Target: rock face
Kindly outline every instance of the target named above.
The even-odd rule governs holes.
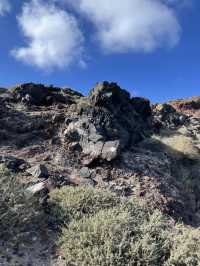
[[[153,118],[154,124],[154,128],[157,129],[164,128],[175,129],[185,123],[187,119],[187,117],[184,113],[178,112],[176,110],[172,105],[166,104],[157,104],[152,107],[154,119]]]
[[[51,105],[54,103],[64,103],[64,104],[68,103],[72,103],[74,102],[74,98],[78,98],[82,96],[81,94],[75,92],[71,92],[73,91],[69,89],[61,90],[63,89],[52,87],[54,86],[48,87],[38,83],[38,85],[31,83],[27,83],[29,84],[23,84],[19,85],[12,89],[15,102],[16,101],[20,101],[25,104],[30,105],[42,106],[44,105],[46,106]]]
[[[102,159],[107,161],[111,161],[118,157],[121,151],[125,149],[129,146],[142,140],[145,134],[149,134],[151,126],[151,111],[149,102],[141,99],[139,104],[138,100],[131,99],[129,93],[121,89],[117,84],[113,83],[104,82],[102,83],[98,83],[94,89],[92,89],[88,97],[78,104],[76,108],[76,114],[70,121],[70,122],[65,129],[63,134],[65,143],[72,143],[77,145],[80,147],[83,158],[83,164],[89,164],[98,159]],[[140,113],[143,108],[144,110],[142,117]]]
[[[187,99],[183,99],[171,101],[168,103],[171,105],[178,111],[186,114],[195,116],[199,117],[200,115],[200,97],[198,96],[194,97],[192,97]]]
[[[200,118],[196,115],[199,107],[197,98],[190,100],[171,102],[164,104],[151,105],[148,99],[137,97],[132,98],[128,92],[122,89],[115,83],[102,82],[97,84],[86,97],[68,88],[57,88],[31,83],[19,85],[14,88],[0,91],[0,164],[15,172],[20,182],[27,184],[30,192],[37,194],[44,189],[48,191],[47,185],[52,188],[67,185],[101,187],[109,189],[120,195],[129,196],[135,196],[146,203],[188,223],[200,224],[200,151]],[[191,110],[196,110],[195,115]]]

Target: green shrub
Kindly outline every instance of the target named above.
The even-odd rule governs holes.
[[[93,266],[123,266],[127,265],[132,266],[200,266],[200,231],[180,224],[174,225],[174,221],[164,215],[160,211],[149,209],[147,206],[136,199],[118,199],[110,192],[92,188],[73,188],[69,187],[51,192],[51,207],[54,200],[58,203],[57,210],[61,207],[61,211],[56,213],[57,217],[61,214],[61,219],[65,219],[68,224],[63,225],[58,243],[58,247],[61,253],[65,258],[65,265],[84,266],[88,265]],[[63,216],[63,209],[65,214]]]
[[[170,255],[170,257],[167,261],[165,265],[166,266],[199,266],[200,264],[200,231],[199,229],[195,229],[181,225],[177,225],[176,227],[176,231],[172,240],[173,243]]]
[[[136,240],[132,242],[130,251],[131,255],[130,261],[132,264],[130,265],[151,266],[158,266],[162,265],[169,256],[171,244],[171,240],[169,236],[169,233],[172,229],[168,221],[165,216],[161,214],[157,209],[149,217],[142,220],[138,220],[137,222],[139,226],[137,227],[137,231],[135,231],[135,235],[137,236]]]
[[[38,232],[38,229],[42,227],[44,222],[44,214],[42,210],[39,206],[38,199],[30,196],[25,191],[24,187],[17,182],[16,177],[0,164],[0,229],[0,238],[5,240],[10,241],[14,244],[19,244],[26,240],[29,241],[30,236]]]
[[[83,216],[95,214],[97,212],[101,209],[105,209],[113,207],[119,203],[119,198],[112,193],[106,190],[81,187],[64,187],[60,189],[56,189],[50,193],[49,201],[50,209],[50,214],[51,218],[58,224],[63,223],[68,224],[72,219],[78,220],[82,218]]]
[[[70,223],[68,229],[65,228],[62,233],[60,244],[66,259],[66,265],[86,266],[87,265],[95,266],[98,265],[112,265],[114,266],[127,265],[128,260],[129,256],[129,251],[130,245],[129,240],[131,232],[131,223],[130,218],[127,212],[120,213],[114,209],[107,210],[103,210],[93,216]]]
[[[100,191],[98,189],[72,188],[68,187],[67,191],[72,190],[74,196],[76,192],[80,192],[78,198],[82,201],[76,201],[78,208],[73,203],[75,214],[71,215],[72,205],[68,205],[58,204],[66,208],[67,214],[71,216],[71,221],[68,226],[63,228],[59,242],[59,246],[66,260],[66,265],[74,265],[78,266],[91,265],[113,266],[130,265],[152,266],[159,265],[163,265],[163,262],[169,257],[170,243],[169,234],[170,226],[168,220],[158,211],[149,211],[146,207],[141,205],[137,201],[121,199],[121,203],[117,199],[118,204],[114,208],[113,200],[115,197],[112,193]],[[90,205],[89,212],[83,213],[81,205],[88,204],[82,198],[86,198],[89,191],[90,204],[95,202],[95,205]],[[109,197],[109,204],[101,205],[97,203],[100,198],[100,193],[105,193],[103,198]],[[61,201],[67,202],[66,197],[60,197]],[[84,197],[80,195],[82,192]]]

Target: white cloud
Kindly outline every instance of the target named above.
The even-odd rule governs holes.
[[[95,37],[100,44],[104,52],[125,52],[132,51],[136,52],[140,51],[145,52],[150,52],[156,49],[164,46],[169,47],[174,47],[179,41],[180,33],[181,29],[177,18],[175,10],[168,2],[174,2],[174,0],[99,0],[65,0],[68,4],[73,6],[76,10],[94,24],[96,30]]]
[[[67,12],[46,1],[40,0],[33,0],[23,5],[22,13],[18,18],[18,22],[21,30],[27,41],[27,46],[14,49],[11,53],[18,59],[23,61],[29,64],[34,65],[42,69],[46,69],[48,70],[55,67],[62,68],[76,62],[83,64],[82,56],[84,39],[77,22],[74,16],[71,15]]]
[[[0,16],[4,15],[4,14],[9,12],[11,8],[10,3],[8,0],[0,0]]]

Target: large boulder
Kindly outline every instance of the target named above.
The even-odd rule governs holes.
[[[94,106],[97,106],[102,107],[100,106],[106,107],[109,109],[113,109],[113,106],[115,111],[119,110],[121,106],[125,105],[125,104],[130,102],[130,94],[126,91],[122,89],[115,83],[104,82],[102,83],[97,83],[97,85],[90,91],[89,96],[90,103]]]
[[[131,98],[129,93],[122,89],[115,83],[102,82],[104,83],[98,83],[91,91],[88,97],[83,98],[77,103],[75,116],[66,119],[66,127],[63,132],[63,136],[64,142],[69,144],[69,146],[77,144],[81,147],[81,154],[83,157],[83,164],[89,164],[95,160],[100,159],[108,161],[111,161],[117,158],[122,150],[131,147],[131,145],[136,143],[141,140],[150,133],[151,125],[151,110],[149,101],[142,98]]]

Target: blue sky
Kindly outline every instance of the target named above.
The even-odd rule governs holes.
[[[134,95],[147,97],[154,102],[158,102],[176,98],[181,98],[200,94],[199,90],[200,86],[200,2],[196,0],[76,0],[29,0],[25,1],[19,0],[0,0],[0,86],[9,86],[30,81],[61,86],[68,86],[87,94],[90,88],[98,81],[106,80],[115,81],[122,87],[128,90]]]

